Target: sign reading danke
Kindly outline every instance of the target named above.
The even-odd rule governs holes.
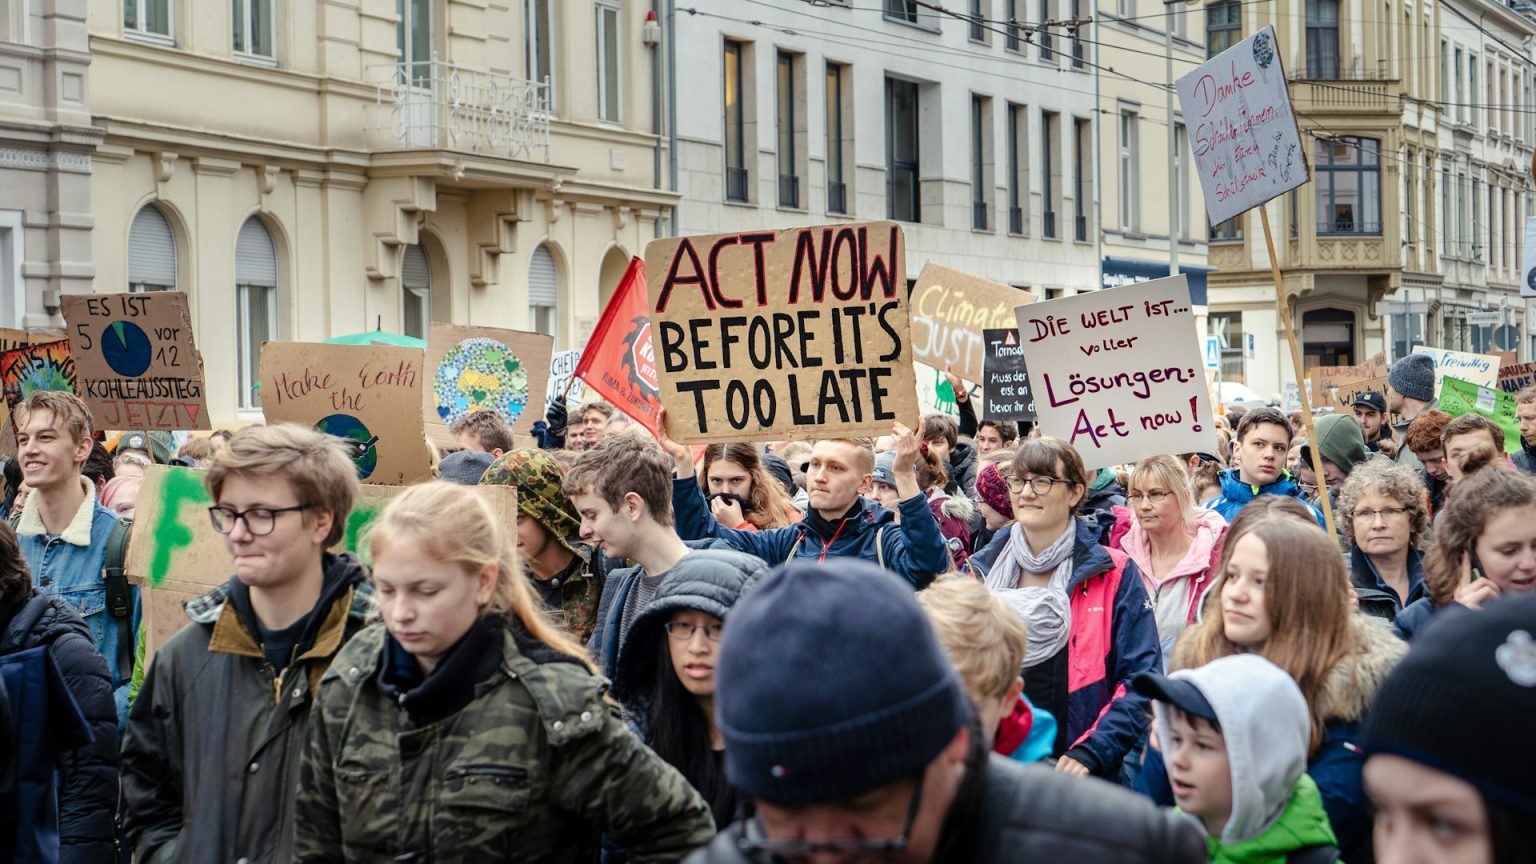
[[[1211,405],[1185,276],[1181,275],[1019,307],[1017,314],[1026,367],[1042,433],[1066,439],[1080,452],[1089,469],[1127,463],[1153,454],[1189,452],[1200,441],[1212,442]]]
[[[918,417],[910,340],[903,235],[895,222],[872,222],[785,230],[660,239],[647,244],[645,259],[661,400],[667,411],[669,436],[686,443],[818,437],[888,432],[895,419],[914,426]]]
[[[1177,80],[1176,85],[1182,110],[1192,127],[1191,144],[1212,226],[1218,224],[1302,185],[1311,178],[1291,104],[1273,27],[1267,26]]]

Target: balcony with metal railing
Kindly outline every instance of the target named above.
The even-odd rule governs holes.
[[[397,148],[454,150],[523,160],[550,161],[550,88],[548,84],[435,60],[381,65],[369,69],[387,74],[387,80],[376,82],[376,97],[370,130],[388,134]]]

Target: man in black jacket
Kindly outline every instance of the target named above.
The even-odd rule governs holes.
[[[687,860],[690,864],[861,859],[864,854],[909,864],[983,864],[996,861],[1204,862],[1204,839],[1192,823],[1122,789],[989,755],[972,705],[909,587],[892,575],[864,562],[837,558],[822,564],[798,561],[778,569],[734,607],[725,630],[716,669],[718,726],[725,741],[727,780],[753,803],[753,811]]]

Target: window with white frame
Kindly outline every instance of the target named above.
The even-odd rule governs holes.
[[[237,298],[236,309],[237,321],[238,387],[239,407],[249,409],[261,408],[260,392],[256,385],[259,380],[261,347],[263,343],[276,338],[278,275],[276,252],[270,234],[259,218],[252,216],[242,225],[237,240],[235,275]]]
[[[123,19],[125,30],[141,34],[156,35],[168,38],[172,37],[172,0],[124,0],[123,11]]]
[[[541,244],[533,252],[529,274],[530,330],[555,337],[555,350],[561,350],[558,313],[560,290],[558,272],[555,260],[545,245]]]
[[[606,122],[617,123],[622,122],[621,111],[622,83],[621,24],[621,10],[617,3],[603,0],[596,5],[598,76],[598,119]]]
[[[0,43],[28,44],[28,20],[27,0],[16,0],[16,2],[0,3]]]
[[[141,208],[135,216],[130,228],[128,256],[128,291],[135,292],[174,290],[177,286],[177,251],[175,239],[170,224],[160,209],[153,202]]]
[[[1138,112],[1129,110],[1120,110],[1118,121],[1120,199],[1120,230],[1129,232],[1138,231],[1140,226],[1139,197],[1137,186],[1139,173],[1137,169],[1139,160],[1138,133],[1137,127],[1139,118]]]
[[[429,260],[421,245],[413,244],[405,247],[401,268],[402,334],[426,340],[431,319],[432,297],[431,271]]]
[[[396,0],[397,24],[397,49],[399,58],[410,81],[417,86],[430,86],[432,80],[433,40],[432,0]]]
[[[267,58],[275,57],[274,33],[275,29],[275,0],[233,0],[233,48],[235,53]]]
[[[550,82],[549,102],[553,105],[555,71],[554,48],[556,3],[551,0],[527,0],[527,77],[536,83]]]

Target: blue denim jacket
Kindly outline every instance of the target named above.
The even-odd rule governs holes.
[[[131,672],[126,678],[117,659],[122,630],[106,608],[106,592],[102,576],[108,539],[118,518],[114,513],[96,502],[93,485],[81,478],[89,488],[79,511],[63,533],[51,536],[45,533],[37,510],[36,493],[29,497],[17,528],[18,542],[32,572],[35,585],[45,594],[60,597],[82,616],[91,632],[93,643],[106,661],[114,691],[120,731],[127,717]],[[130,585],[132,603],[131,634],[139,634],[142,615],[139,588]]]

